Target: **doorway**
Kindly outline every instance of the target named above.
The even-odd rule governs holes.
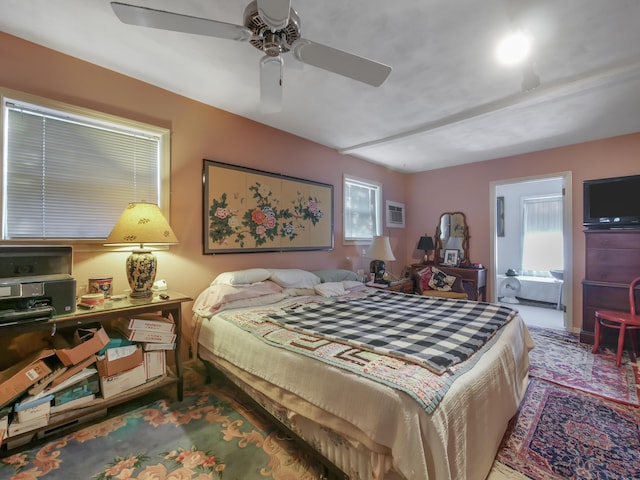
[[[570,329],[569,322],[572,296],[571,253],[571,172],[543,176],[512,179],[491,183],[492,245],[491,272],[493,282],[492,301],[510,306],[520,312],[527,325],[558,329]]]

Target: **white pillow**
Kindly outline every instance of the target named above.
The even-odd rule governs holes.
[[[316,275],[307,271],[299,269],[270,269],[271,274],[269,279],[284,288],[294,287],[297,288],[312,288],[321,283],[321,279]]]
[[[315,286],[315,292],[319,295],[326,297],[330,297],[343,295],[347,293],[344,287],[342,282],[326,282]]]
[[[289,297],[302,296],[315,295],[316,293],[314,289],[312,288],[303,288],[287,287],[283,289],[284,294],[285,292]]]
[[[344,280],[341,282],[344,288],[349,290],[364,289],[365,285],[360,281],[346,280]]]
[[[228,285],[248,285],[266,280],[268,279],[271,274],[269,270],[262,268],[254,268],[245,270],[226,272],[222,273],[217,276],[210,285],[219,285],[223,284]]]
[[[264,295],[257,297],[242,299],[229,302],[222,305],[219,310],[220,311],[231,309],[251,307],[258,306],[262,306],[272,304],[287,298],[287,294],[284,292],[279,292],[281,293],[276,293]]]

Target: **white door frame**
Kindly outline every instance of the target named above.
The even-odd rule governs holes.
[[[496,190],[497,186],[561,177],[563,184],[563,240],[564,262],[564,281],[563,285],[564,307],[564,325],[566,330],[574,331],[571,319],[573,318],[573,281],[572,248],[572,175],[570,171],[528,177],[514,178],[490,182],[490,266],[490,274],[493,286],[490,298],[490,302],[497,302],[497,258],[496,203],[497,199]]]

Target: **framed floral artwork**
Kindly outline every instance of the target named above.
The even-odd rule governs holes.
[[[303,250],[333,250],[333,186],[308,180],[203,159],[204,254]]]

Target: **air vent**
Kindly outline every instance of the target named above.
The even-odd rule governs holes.
[[[405,228],[405,208],[404,204],[390,201],[386,201],[386,222],[387,228]]]

